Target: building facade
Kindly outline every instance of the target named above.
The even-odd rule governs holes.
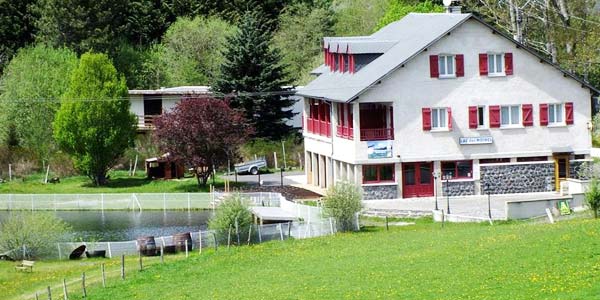
[[[162,88],[154,90],[129,90],[130,108],[131,112],[137,116],[138,120],[138,132],[146,132],[154,129],[154,119],[163,113],[170,111],[183,97],[190,97],[213,96],[209,86],[182,86],[180,87]],[[302,125],[302,101],[295,101],[294,105],[290,107],[295,114],[292,119],[286,120],[286,124],[299,129]],[[294,96],[295,90],[291,90],[289,96],[295,100],[300,100],[300,96]]]
[[[589,158],[591,143],[592,96],[598,93],[596,89],[470,14],[412,14],[387,26],[368,37],[324,38],[325,64],[313,71],[318,77],[297,93],[304,97],[304,134],[307,182],[325,188],[341,179],[361,184],[367,199],[426,197],[437,194],[466,195],[558,191],[561,180],[578,176],[577,167]]]

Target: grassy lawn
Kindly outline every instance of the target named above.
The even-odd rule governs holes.
[[[154,180],[148,179],[143,171],[137,172],[135,176],[128,176],[127,171],[113,171],[109,173],[110,178],[108,186],[96,187],[92,185],[90,179],[84,176],[74,176],[65,178],[61,178],[61,182],[56,184],[43,184],[44,174],[35,174],[28,177],[23,181],[21,179],[6,183],[0,184],[0,193],[48,194],[73,193],[151,193],[174,192],[208,192],[209,187],[199,187],[195,178],[191,177],[169,180]],[[223,187],[223,182],[217,175],[216,182],[217,188]],[[229,187],[233,188],[236,186],[236,182],[231,182]],[[213,183],[210,179],[208,183]]]
[[[163,265],[154,265],[141,272],[131,272],[127,281],[111,280],[106,290],[96,285],[89,289],[89,299],[147,299],[151,298],[166,299],[592,299],[600,299],[600,220],[580,219],[552,224],[533,224],[517,222],[491,226],[487,224],[448,224],[443,228],[426,220],[411,226],[391,227],[388,233],[380,227],[368,227],[365,231],[307,240],[293,240],[229,249],[221,248],[216,252],[206,251],[201,256],[195,253],[187,260],[182,259]],[[13,276],[14,272],[1,263],[0,278],[4,283],[0,295],[10,295],[16,293],[6,293],[7,287],[23,291],[30,282],[27,278],[55,276],[40,269],[32,274]],[[80,267],[81,262],[62,262],[64,269]]]

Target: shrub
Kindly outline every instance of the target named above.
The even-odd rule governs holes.
[[[327,191],[327,195],[323,199],[324,207],[326,212],[335,219],[338,225],[338,229],[342,231],[348,231],[353,229],[355,214],[361,210],[362,206],[362,193],[359,187],[353,184],[346,182],[338,182]]]
[[[65,238],[70,229],[70,226],[50,212],[37,212],[33,213],[25,212],[17,212],[9,214],[11,215],[0,224],[0,248],[2,252],[13,250],[10,257],[18,260],[42,257],[52,252],[56,247],[56,243]]]
[[[209,222],[209,228],[215,230],[221,241],[227,241],[229,231],[230,227],[232,231],[232,241],[234,240],[236,225],[236,219],[239,232],[242,234],[248,231],[248,227],[252,225],[252,214],[241,195],[236,193],[226,197],[219,206],[213,218]]]
[[[595,218],[598,218],[598,212],[600,208],[600,183],[597,181],[599,180],[595,178],[591,180],[590,185],[588,189],[585,194],[585,198],[588,206],[593,212]]]

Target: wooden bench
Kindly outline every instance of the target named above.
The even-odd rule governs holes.
[[[18,270],[21,270],[26,271],[28,268],[32,273],[33,267],[35,262],[33,261],[26,260],[22,260],[22,262],[18,265],[14,267]]]

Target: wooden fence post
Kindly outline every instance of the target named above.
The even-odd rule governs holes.
[[[125,280],[125,256],[126,255],[122,254],[121,259],[121,279]]]
[[[106,288],[106,282],[105,269],[105,265],[103,262],[101,265],[102,280],[102,284],[103,288]]]
[[[83,272],[82,275],[82,287],[83,297],[86,298],[87,298],[86,283],[85,284],[86,280],[85,272]]]
[[[48,300],[52,300],[52,297],[51,290],[50,286],[47,286],[47,290]]]
[[[160,256],[161,264],[164,264],[164,248],[161,244],[160,251]]]
[[[140,251],[142,250],[138,251],[139,265],[139,271],[142,271],[143,269],[142,255],[142,251]]]
[[[199,254],[202,254],[202,232],[200,229],[199,234]]]
[[[185,252],[186,258],[189,258],[189,252],[187,240],[185,242]]]
[[[63,278],[63,292],[64,300],[68,300],[68,294],[66,282],[66,279]]]
[[[228,231],[227,249],[229,249],[230,245],[231,235],[232,225],[230,224]]]
[[[247,245],[249,246],[251,241],[252,225],[252,223],[249,227],[249,231],[248,236]]]

